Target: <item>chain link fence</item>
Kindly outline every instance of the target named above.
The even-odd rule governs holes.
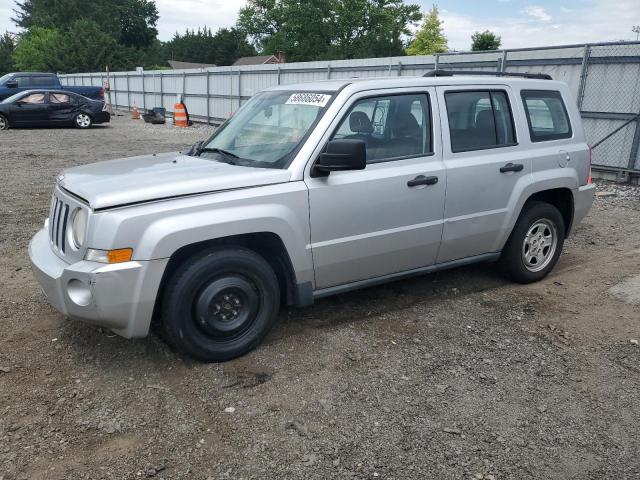
[[[593,163],[595,167],[623,174],[640,172],[640,42],[616,42],[581,45],[569,45],[484,52],[459,52],[436,55],[330,61],[166,71],[115,72],[108,75],[104,72],[61,75],[62,83],[68,85],[101,85],[108,81],[111,88],[111,100],[114,107],[121,109],[163,107],[171,112],[177,96],[182,95],[193,120],[217,124],[225,120],[244,102],[259,91],[272,86],[318,80],[390,76],[417,76],[435,68],[457,70],[546,73],[557,79],[567,83],[580,109],[588,142],[593,146]]]

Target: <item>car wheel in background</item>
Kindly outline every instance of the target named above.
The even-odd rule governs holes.
[[[526,204],[520,216],[502,253],[500,261],[502,269],[510,278],[519,283],[531,283],[546,277],[556,264],[562,251],[565,235],[565,227],[562,215],[556,207],[548,203],[535,201]]]
[[[226,361],[240,356],[254,349],[264,338],[276,321],[280,302],[280,291],[277,277],[270,265],[263,257],[252,251],[241,247],[228,247],[211,249],[192,257],[181,265],[169,279],[162,301],[161,315],[165,339],[179,351],[204,361]]]
[[[10,126],[8,121],[7,118],[2,115],[0,115],[0,130],[8,130]]]
[[[84,129],[89,128],[92,126],[92,120],[90,116],[88,114],[84,113],[78,113],[74,118],[74,125],[78,128]]]

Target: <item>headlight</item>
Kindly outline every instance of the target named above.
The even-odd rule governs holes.
[[[72,224],[72,238],[74,245],[77,249],[81,248],[84,244],[86,238],[87,216],[87,212],[83,209],[79,208],[73,213]]]

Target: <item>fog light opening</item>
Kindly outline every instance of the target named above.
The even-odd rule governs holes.
[[[67,287],[67,292],[69,297],[76,305],[81,306],[86,306],[90,304],[92,300],[92,294],[89,286],[81,281],[76,279],[73,279],[68,282]]]

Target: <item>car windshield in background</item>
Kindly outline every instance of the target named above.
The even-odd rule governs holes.
[[[0,103],[5,104],[11,103],[27,95],[29,93],[24,91],[23,91],[18,93],[17,93],[9,97],[8,97],[2,101]]]
[[[0,77],[0,86],[3,86],[12,76],[12,74],[5,74],[4,76]]]
[[[239,165],[266,168],[287,168],[301,144],[324,113],[332,97],[331,93],[324,92],[280,91],[262,92],[250,100],[207,141],[203,143],[199,151],[201,156]]]

